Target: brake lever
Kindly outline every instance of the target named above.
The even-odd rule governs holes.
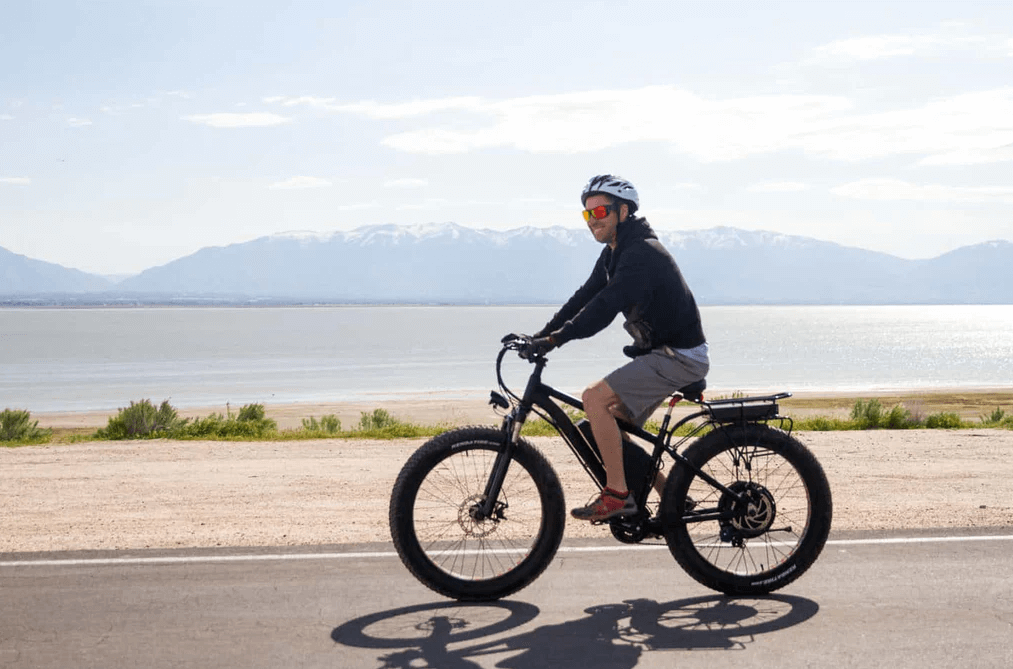
[[[530,361],[533,360],[531,346],[534,338],[527,335],[520,335],[515,343],[519,358]]]

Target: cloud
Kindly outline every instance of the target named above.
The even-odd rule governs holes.
[[[907,154],[923,154],[920,164],[965,164],[1009,161],[1013,155],[1003,147],[1013,142],[1013,87],[995,90],[964,94],[932,101],[919,108],[870,114],[841,119],[806,145],[807,150],[824,153],[845,160],[857,160]]]
[[[504,207],[510,204],[497,201],[471,199],[467,200],[452,200],[445,198],[428,198],[425,200],[410,204],[399,205],[396,210],[411,211],[416,210],[445,209],[455,207]]]
[[[419,188],[428,186],[428,179],[412,178],[404,178],[402,179],[397,179],[388,181],[383,185],[388,188]]]
[[[846,99],[827,96],[767,96],[726,100],[708,100],[674,87],[655,86],[634,90],[613,90],[527,97],[468,105],[468,111],[479,115],[466,125],[454,118],[447,124],[421,128],[387,136],[382,144],[407,152],[441,154],[503,147],[532,152],[584,153],[635,142],[669,142],[682,151],[709,160],[737,159],[759,151],[774,150],[792,128],[808,128],[834,111],[851,106]],[[344,108],[367,110],[371,118],[402,118],[424,108],[447,110],[456,106],[416,103],[379,108],[348,105]]]
[[[92,125],[92,121],[87,119],[80,119],[71,117],[67,121],[68,125],[72,127],[83,127],[87,126]]]
[[[320,178],[308,176],[293,176],[291,178],[271,184],[268,188],[275,189],[300,189],[313,188],[330,187],[332,183],[327,180]]]
[[[150,105],[145,103],[135,102],[136,103],[120,104],[110,104],[101,106],[99,110],[106,114],[118,115],[134,109],[144,108]]]
[[[972,147],[959,148],[927,157],[919,161],[918,165],[968,165],[1009,161],[1013,161],[1013,143],[1002,146]]]
[[[14,118],[15,117],[7,114],[0,114],[0,121],[6,121],[13,120]]]
[[[746,190],[750,192],[763,193],[774,193],[795,192],[807,190],[809,187],[807,184],[799,182],[768,182],[749,186]]]
[[[26,177],[0,177],[0,184],[4,184],[20,186],[26,186],[31,183],[31,179]]]
[[[1003,186],[961,187],[938,185],[920,185],[894,179],[864,179],[830,189],[832,193],[845,197],[870,200],[909,200],[933,202],[987,202],[991,203],[1000,202],[1013,203],[1013,187]]]
[[[815,48],[810,62],[821,62],[831,60],[874,60],[902,56],[911,56],[936,50],[942,48],[962,48],[984,45],[986,41],[985,37],[962,36],[911,35],[877,35],[838,40]]]
[[[803,64],[814,65],[880,60],[901,57],[934,56],[942,52],[965,52],[988,57],[1009,49],[1013,40],[1006,40],[993,34],[988,35],[960,33],[955,32],[964,30],[968,27],[958,22],[948,22],[940,26],[944,31],[938,34],[888,34],[864,36],[834,41],[814,48]]]
[[[221,128],[260,127],[273,126],[288,123],[291,119],[277,114],[260,112],[262,113],[218,113],[198,115],[192,115],[181,117],[185,120],[195,123]]]
[[[188,99],[193,96],[185,91],[157,91],[153,94],[142,96],[135,96],[133,101],[110,101],[99,108],[103,113],[114,115],[120,115],[140,109],[160,108],[168,99],[170,104],[175,101],[170,99]]]
[[[416,100],[408,102],[385,104],[373,101],[367,101],[351,104],[340,104],[333,98],[323,98],[312,96],[289,97],[277,96],[264,99],[264,102],[290,106],[303,105],[334,112],[354,114],[374,119],[401,119],[449,111],[482,111],[484,102],[479,97],[459,97],[430,100]]]
[[[497,101],[461,98],[381,105],[372,102],[353,105],[326,104],[326,109],[378,119],[418,119],[415,128],[385,136],[381,143],[404,153],[450,154],[502,148],[534,153],[587,153],[631,143],[667,143],[674,150],[706,162],[737,160],[753,155],[792,150],[847,162],[909,154],[926,164],[963,164],[997,162],[1013,159],[1004,147],[1013,141],[1013,87],[939,98],[915,107],[872,113],[857,113],[851,100],[838,96],[806,95],[770,95],[730,98],[707,98],[671,86],[653,86],[631,90],[607,90],[524,97]],[[430,119],[423,110],[465,112]]]

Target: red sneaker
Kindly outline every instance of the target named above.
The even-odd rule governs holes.
[[[624,516],[636,514],[638,507],[631,492],[621,492],[605,487],[599,495],[587,506],[571,510],[571,514],[575,519],[591,521],[602,521],[617,516]]]

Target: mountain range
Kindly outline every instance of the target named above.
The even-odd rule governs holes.
[[[119,281],[20,256],[0,248],[0,304],[327,303],[558,303],[566,299],[587,277],[602,247],[583,229],[525,227],[507,231],[478,230],[450,223],[413,226],[379,225],[332,233],[283,233],[223,247],[210,247]],[[719,227],[693,231],[658,231],[659,237],[676,259],[700,304],[1013,304],[1013,242],[995,241],[964,247],[932,259],[911,260],[800,236]]]

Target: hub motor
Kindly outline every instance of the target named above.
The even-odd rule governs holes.
[[[722,521],[722,538],[734,536],[743,539],[750,539],[760,536],[770,530],[776,518],[776,504],[772,494],[763,486],[755,482],[737,481],[728,487],[731,491],[745,497],[745,502],[740,505],[733,496],[725,494],[720,501],[719,508],[723,511],[731,511],[735,514],[730,520]]]

